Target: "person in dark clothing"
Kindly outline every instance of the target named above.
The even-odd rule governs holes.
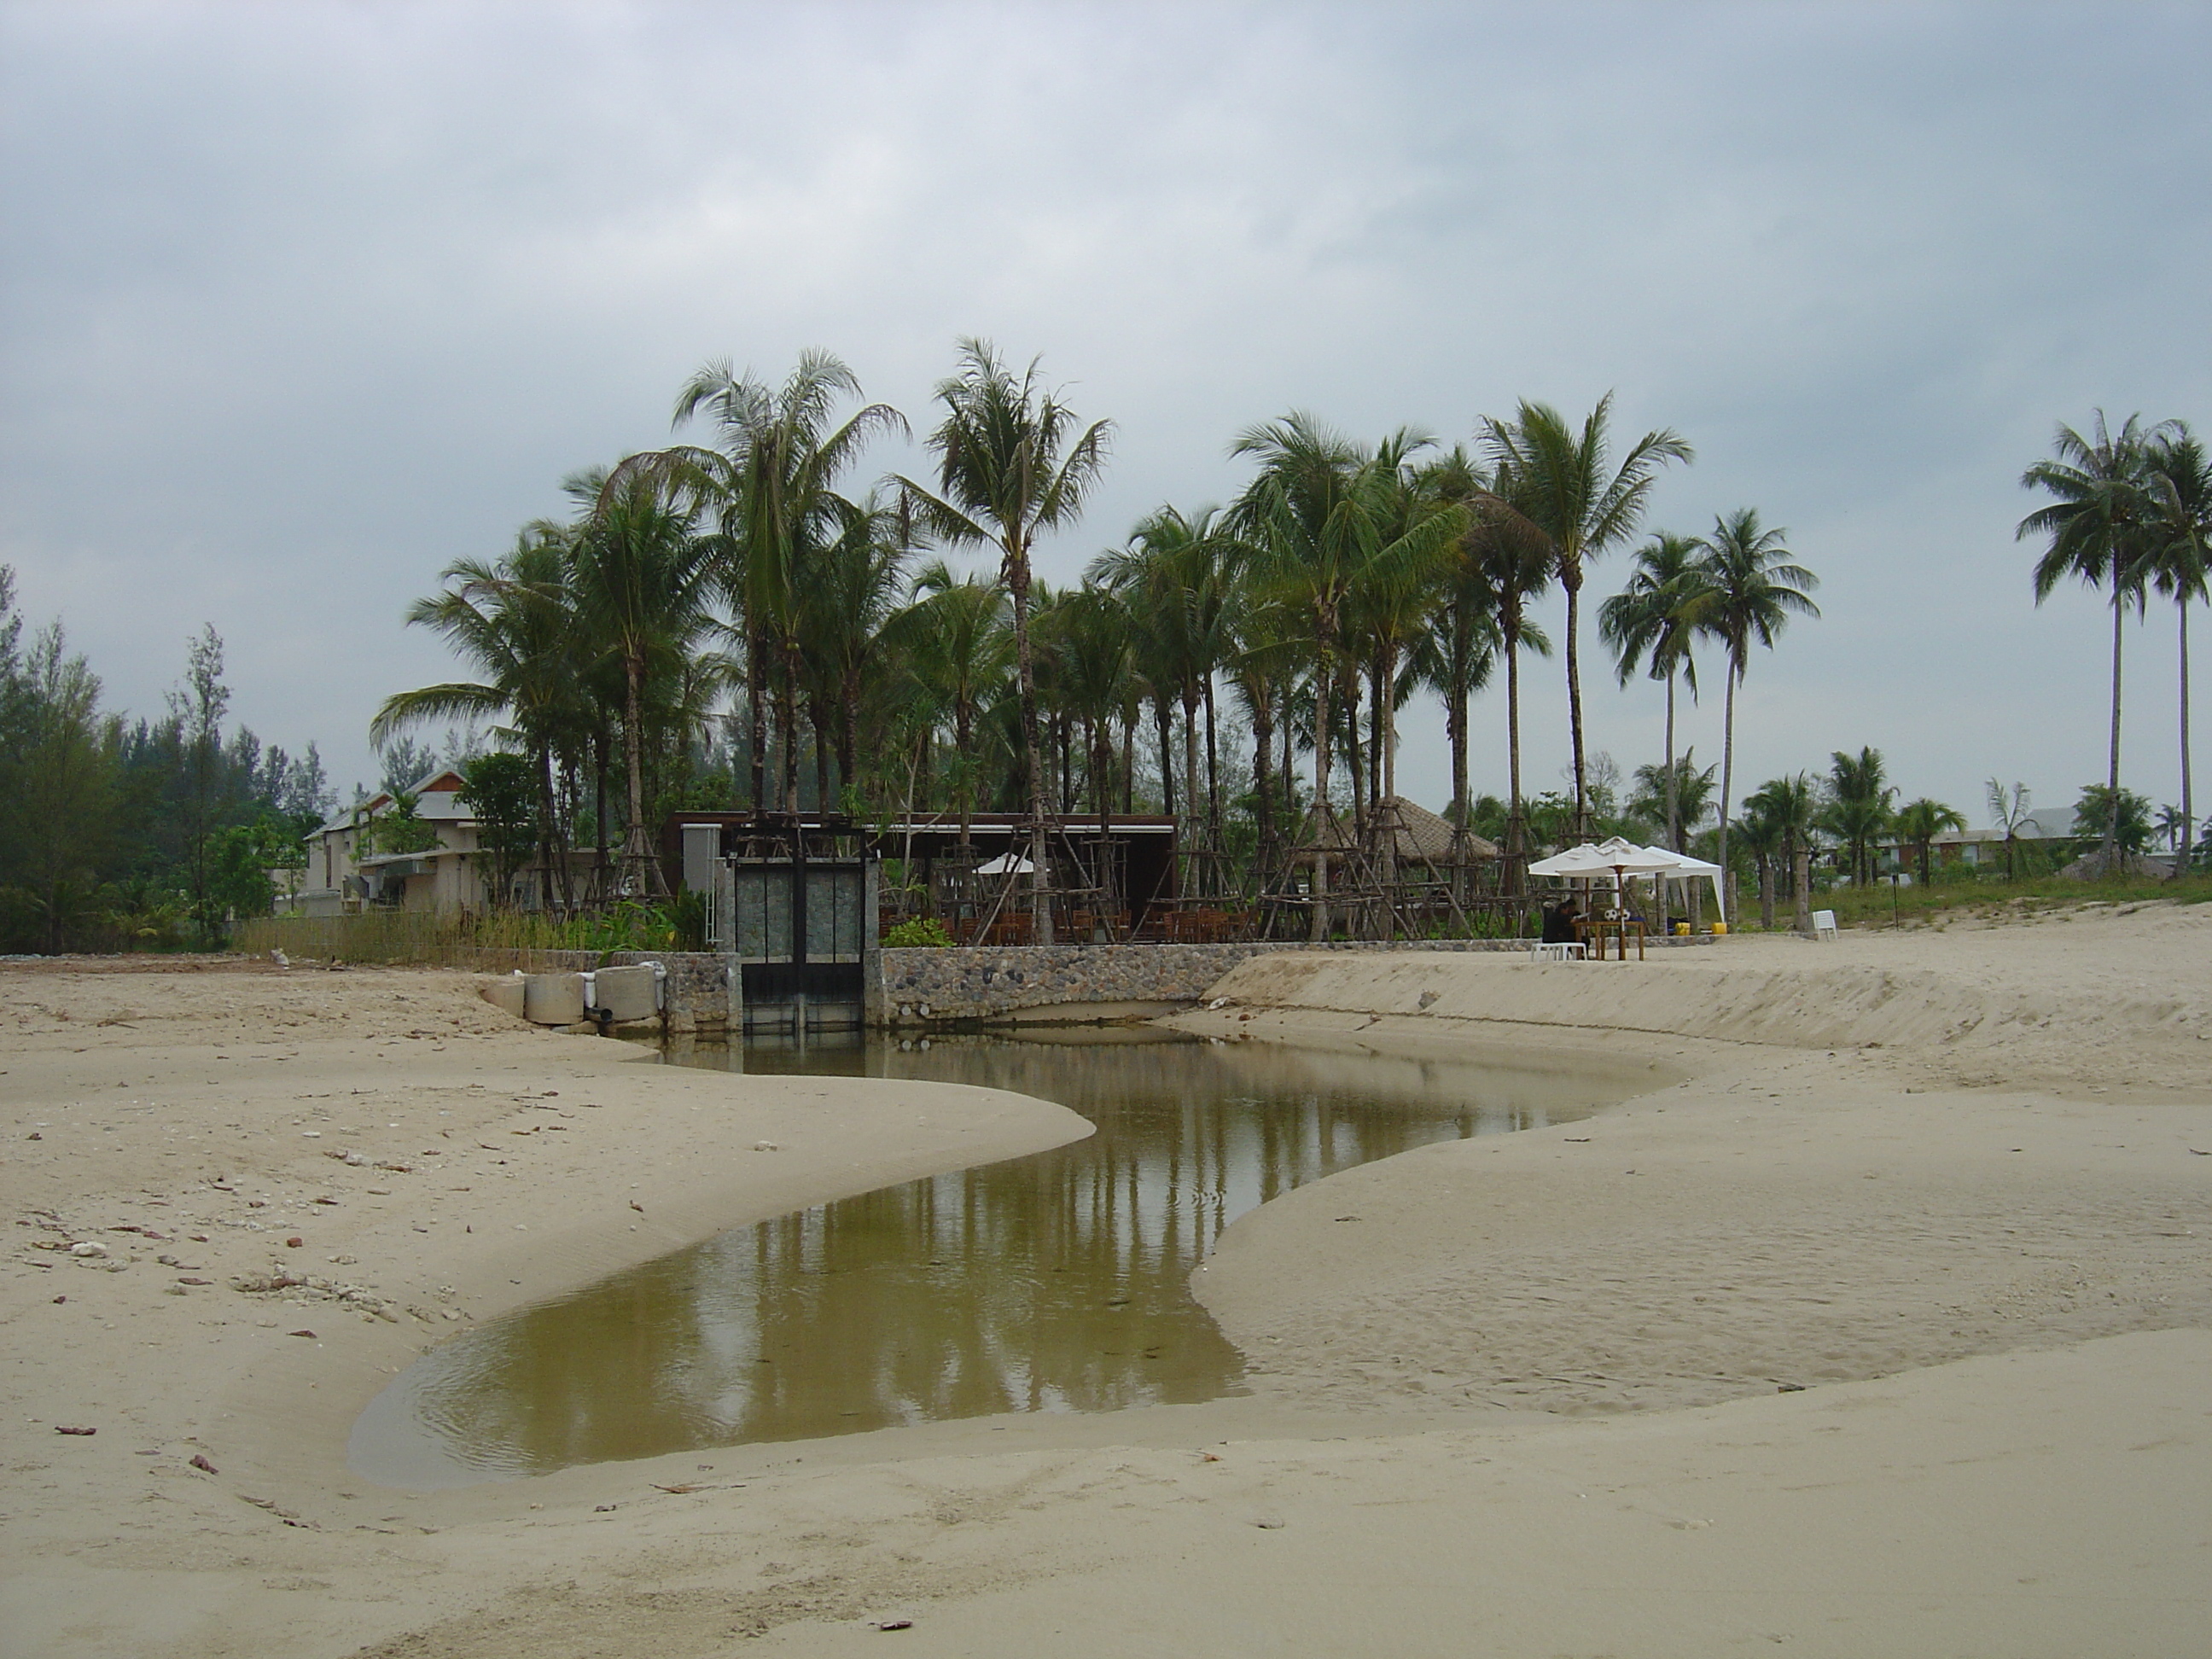
[[[1573,943],[1579,938],[1576,927],[1577,913],[1574,899],[1569,896],[1555,906],[1544,906],[1541,937],[1542,943]]]

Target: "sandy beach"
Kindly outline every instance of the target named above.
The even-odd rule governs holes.
[[[1264,957],[1236,971],[1182,1025],[1219,1039],[1646,1066],[1653,1090],[1582,1123],[1431,1146],[1306,1186],[1235,1223],[1194,1286],[1251,1368],[1247,1396],[1121,1414],[999,1418],[676,1456],[423,1494],[371,1486],[345,1468],[346,1429],[389,1377],[441,1337],[727,1227],[894,1182],[1063,1143],[1087,1128],[1062,1108],[987,1090],[878,1080],[748,1078],[661,1067],[627,1044],[528,1032],[480,1002],[467,975],[235,963],[0,967],[0,1186],[15,1234],[1,1279],[5,1650],[35,1655],[684,1656],[728,1653],[1222,1654],[2199,1654],[2212,1634],[2212,915],[2152,908],[1808,942],[1747,937],[1620,966],[1445,954]]]

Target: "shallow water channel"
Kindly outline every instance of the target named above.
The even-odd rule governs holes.
[[[989,1085],[1061,1103],[1094,1121],[1096,1135],[1048,1152],[906,1183],[726,1232],[472,1330],[431,1350],[384,1390],[356,1423],[348,1456],[357,1474],[417,1489],[541,1474],[572,1465],[760,1441],[781,1441],[1013,1411],[1090,1411],[1203,1401],[1241,1391],[1241,1359],[1190,1293],[1188,1280],[1228,1221],[1309,1181],[1426,1143],[1573,1121],[1641,1087],[1601,1074],[1249,1043],[1226,1045],[1145,1030],[991,1037],[670,1050],[671,1061],[749,1072],[917,1079]]]

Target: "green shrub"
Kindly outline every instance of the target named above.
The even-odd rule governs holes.
[[[933,917],[919,917],[896,924],[884,935],[884,945],[896,948],[922,947],[950,947],[954,942],[941,921]]]

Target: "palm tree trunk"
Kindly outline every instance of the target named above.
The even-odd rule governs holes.
[[[1176,799],[1172,766],[1171,707],[1167,696],[1161,695],[1154,698],[1154,716],[1159,760],[1164,813],[1171,817],[1176,815]]]
[[[2105,873],[2108,876],[2117,873],[2117,834],[2120,812],[2119,767],[2122,704],[2122,649],[2124,592],[2120,556],[2116,552],[2114,562],[2112,681],[2109,755],[2109,815],[2102,845]]]
[[[1274,852],[1275,833],[1271,794],[1272,708],[1263,676],[1257,680],[1253,701],[1254,763],[1256,840],[1255,890],[1263,891],[1275,866]]]
[[[1380,729],[1375,738],[1380,754],[1380,774],[1376,787],[1378,883],[1383,892],[1383,904],[1381,925],[1384,939],[1396,938],[1396,852],[1397,821],[1395,816],[1395,704],[1396,653],[1395,647],[1386,647],[1382,652],[1377,711]]]
[[[1033,658],[1029,622],[1030,574],[1025,547],[1008,545],[1006,568],[1014,616],[1018,698],[1030,843],[1032,939],[1038,945],[1052,944],[1052,917],[1046,867],[1045,781],[1040,750]]]
[[[1195,854],[1206,846],[1206,830],[1200,806],[1198,766],[1199,738],[1197,712],[1199,699],[1195,684],[1187,684],[1182,690],[1184,794],[1188,817],[1197,823],[1199,833],[1191,839],[1193,854],[1191,873],[1194,879],[1203,863]]]
[[[1213,866],[1217,888],[1219,891],[1220,862],[1224,849],[1218,746],[1216,690],[1210,672],[1202,683],[1206,722],[1205,742],[1207,798],[1208,840],[1214,854]]]
[[[1505,629],[1504,642],[1507,673],[1509,742],[1509,809],[1504,876],[1508,894],[1518,897],[1524,887],[1525,837],[1521,781],[1520,694],[1518,665],[1518,629],[1516,617]]]
[[[765,741],[766,712],[766,677],[762,639],[757,632],[749,629],[746,636],[747,690],[749,726],[749,764],[751,810],[757,815],[765,806],[767,755]]]
[[[663,885],[646,824],[641,705],[642,662],[633,656],[625,663],[625,711],[624,731],[629,805],[629,824],[623,851],[624,872],[641,897],[655,894]]]
[[[2177,878],[2187,872],[2194,830],[2191,761],[2190,732],[2190,692],[2187,617],[2187,599],[2185,592],[2178,599],[2179,650],[2179,716],[2182,824],[2178,842],[2174,872]]]
[[[1679,820],[1678,785],[1674,745],[1676,708],[1674,672],[1671,668],[1667,678],[1665,732],[1665,815],[1668,848],[1678,853],[1683,851],[1681,832]]]
[[[1310,940],[1316,943],[1326,942],[1329,935],[1328,828],[1334,820],[1328,799],[1331,765],[1330,699],[1333,634],[1323,617],[1317,630],[1317,659],[1315,684],[1316,828]]]
[[[1561,568],[1561,579],[1566,592],[1565,661],[1569,693],[1571,744],[1576,805],[1575,835],[1577,840],[1587,840],[1589,836],[1583,704],[1578,659],[1579,593],[1582,584],[1582,572],[1578,561]]]
[[[1724,887],[1728,878],[1728,838],[1732,781],[1733,741],[1733,720],[1736,685],[1741,674],[1732,653],[1726,676],[1723,777],[1718,822],[1717,862],[1721,866],[1721,879]]]

